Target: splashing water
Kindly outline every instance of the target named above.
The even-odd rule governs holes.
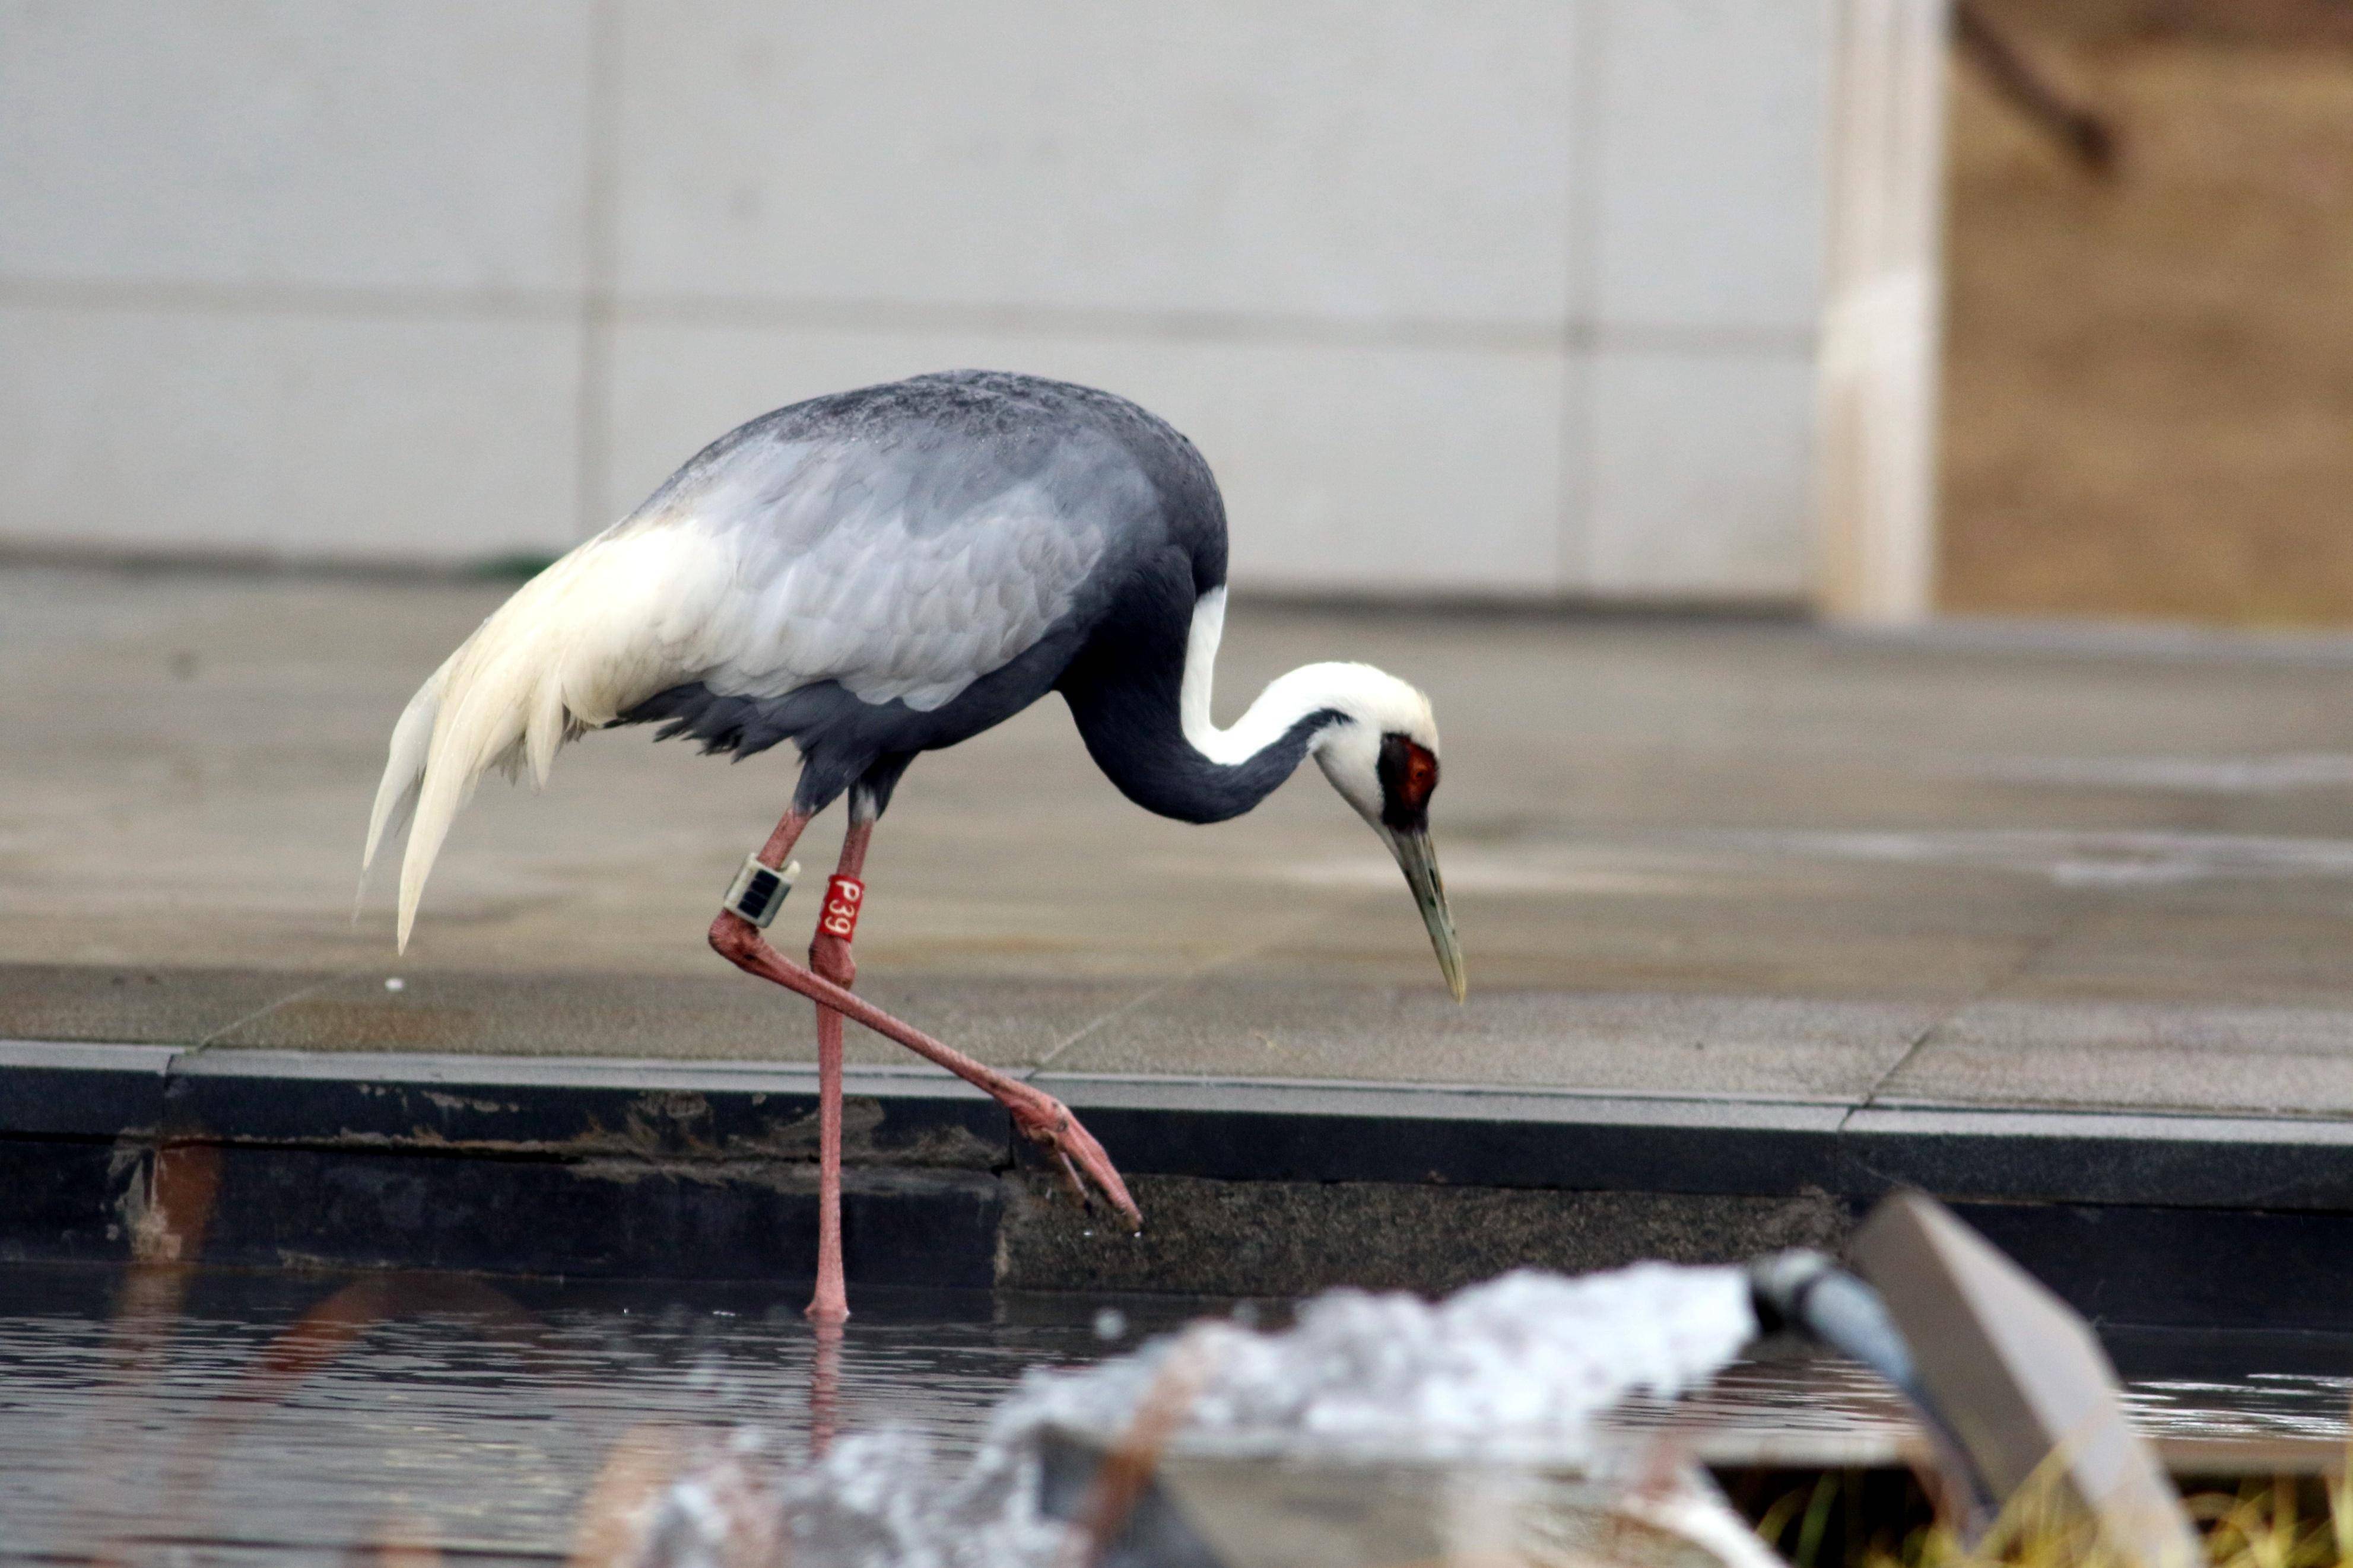
[[[962,1475],[949,1475],[919,1436],[892,1429],[844,1439],[822,1460],[785,1475],[742,1436],[703,1454],[649,1507],[637,1561],[644,1568],[738,1568],[744,1563],[904,1564],[911,1568],[1038,1568],[1067,1559],[1071,1530],[1040,1511],[1040,1438],[1056,1428],[1113,1445],[1155,1397],[1166,1397],[1173,1356],[1186,1357],[1186,1402],[1172,1441],[1178,1450],[1542,1463],[1572,1469],[1594,1459],[1593,1424],[1629,1395],[1672,1396],[1722,1369],[1757,1332],[1746,1274],[1737,1268],[1647,1265],[1577,1279],[1519,1270],[1430,1305],[1409,1296],[1334,1290],[1305,1304],[1290,1331],[1267,1335],[1229,1322],[1206,1322],[1084,1372],[1032,1371],[997,1410],[984,1445]]]
[[[1426,1458],[1487,1458],[1535,1448],[1560,1463],[1583,1459],[1590,1422],[1634,1392],[1670,1396],[1718,1370],[1757,1332],[1744,1271],[1652,1264],[1577,1279],[1534,1271],[1515,1271],[1432,1305],[1409,1296],[1334,1290],[1305,1304],[1289,1331],[1265,1335],[1223,1322],[1202,1323],[1188,1332],[1204,1370],[1182,1429],[1185,1439],[1222,1448],[1342,1449]],[[1005,1409],[1109,1439],[1123,1431],[1176,1342],[1165,1340],[1083,1373],[1032,1374]]]

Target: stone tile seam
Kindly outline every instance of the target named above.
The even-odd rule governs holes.
[[[259,1006],[213,1029],[185,1049],[191,1053],[203,1051],[230,1033],[259,1019],[281,1007],[343,983],[361,973],[372,972],[365,966],[343,970],[275,997]]]
[[[1977,1006],[1998,997],[2002,991],[2033,972],[2062,942],[2087,918],[2094,899],[2081,896],[2063,898],[2061,915],[2038,941],[2031,942],[2013,964],[1927,1023],[1894,1062],[1876,1077],[1849,1117],[1877,1106],[1882,1093],[1915,1060],[1941,1031]]]
[[[1224,955],[1189,973],[1164,979],[1097,1016],[1049,1047],[1035,1063],[1013,1072],[1013,1076],[1027,1083],[1050,1071],[1053,1062],[1066,1051],[1125,1016],[1171,992],[1195,983],[1231,956]]]
[[[1163,995],[1192,985],[1220,970],[1258,955],[1288,940],[1313,923],[1316,916],[1303,913],[1283,923],[1279,930],[1226,949],[1184,973],[1165,979],[1109,1009],[1070,1034],[1039,1056],[1039,1060],[1013,1075],[1026,1083],[1050,1073],[1053,1062],[1074,1046]]]
[[[1783,326],[1730,327],[1573,320],[1560,322],[1322,316],[1205,310],[1172,310],[881,300],[646,294],[614,287],[524,290],[456,287],[0,277],[0,306],[222,315],[533,322],[575,328],[594,314],[611,325],[715,326],[778,329],[804,327],[876,331],[998,332],[1052,337],[1130,337],[1180,342],[1388,349],[1440,353],[1640,353],[1781,358],[1811,356],[1817,345],[1812,329]]]

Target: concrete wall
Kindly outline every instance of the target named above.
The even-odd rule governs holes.
[[[1836,0],[1229,0],[1147,8],[1070,0],[822,5],[761,0],[0,0],[0,539],[119,548],[442,560],[564,546],[626,510],[686,455],[736,421],[805,395],[935,367],[982,363],[1082,379],[1135,395],[1197,437],[1228,489],[1239,582],[1284,588],[1781,599],[1805,593]]]

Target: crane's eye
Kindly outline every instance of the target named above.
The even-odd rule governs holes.
[[[1391,732],[1383,736],[1377,767],[1383,795],[1382,820],[1386,826],[1401,830],[1426,827],[1429,798],[1439,782],[1440,769],[1436,754],[1402,733]]]

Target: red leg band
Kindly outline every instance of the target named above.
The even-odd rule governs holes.
[[[864,893],[862,881],[854,877],[838,874],[829,879],[819,924],[820,932],[846,942],[852,940]]]

